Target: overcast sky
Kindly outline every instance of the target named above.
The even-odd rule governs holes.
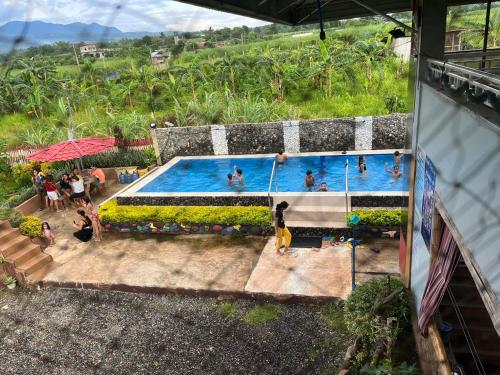
[[[114,26],[123,31],[147,31],[176,30],[191,31],[205,29],[209,27],[218,28],[246,25],[250,27],[266,24],[264,22],[253,19],[196,7],[170,0],[72,0],[0,0],[0,25],[15,20],[39,20],[49,22],[66,24],[76,22],[90,23],[94,22],[104,25]]]

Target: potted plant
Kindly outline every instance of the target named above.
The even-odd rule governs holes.
[[[15,278],[11,276],[8,276],[4,278],[4,285],[9,289],[14,289],[16,286],[16,280]]]

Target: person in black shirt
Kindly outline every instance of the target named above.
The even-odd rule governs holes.
[[[285,252],[287,252],[291,243],[292,237],[290,232],[286,226],[285,221],[284,211],[289,207],[288,202],[284,201],[277,205],[276,210],[275,221],[276,239],[277,253],[282,255],[281,248],[283,241],[285,245]]]

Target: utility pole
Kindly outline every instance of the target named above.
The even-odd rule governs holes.
[[[75,58],[76,60],[77,66],[79,71],[81,71],[80,67],[79,60],[75,47],[74,42],[72,45],[74,53]]]

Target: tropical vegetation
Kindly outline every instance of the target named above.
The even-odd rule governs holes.
[[[10,146],[22,144],[33,146],[46,144],[67,138],[71,123],[77,136],[96,135],[114,135],[117,129],[128,139],[148,138],[150,122],[162,126],[167,122],[180,126],[220,123],[255,122],[285,119],[373,115],[405,110],[407,65],[393,54],[390,47],[391,38],[388,33],[394,26],[378,19],[350,21],[329,29],[327,41],[319,41],[316,34],[297,35],[297,31],[263,36],[252,29],[239,28],[244,41],[236,44],[230,38],[222,45],[210,42],[209,35],[203,49],[189,48],[191,41],[196,44],[196,34],[185,40],[182,49],[172,44],[168,36],[146,37],[134,42],[126,41],[114,43],[115,57],[97,60],[79,58],[78,62],[62,58],[63,54],[47,55],[33,54],[30,49],[3,62],[0,68],[0,127]],[[159,68],[152,65],[148,55],[149,48],[169,49],[169,57],[165,65]],[[64,47],[59,45],[53,47],[59,51]]]

